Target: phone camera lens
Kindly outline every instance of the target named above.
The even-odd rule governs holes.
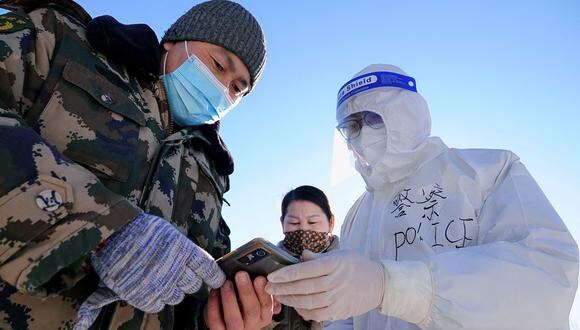
[[[257,254],[255,255],[259,257],[263,257],[267,254],[266,253],[264,250],[260,249],[255,252]]]

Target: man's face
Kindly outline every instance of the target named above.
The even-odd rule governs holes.
[[[187,45],[190,55],[195,54],[212,72],[215,76],[223,85],[227,87],[230,96],[234,102],[246,94],[249,90],[251,78],[248,70],[242,61],[233,53],[220,46],[200,41],[187,41]],[[185,40],[178,42],[167,42],[162,45],[167,53],[165,73],[169,73],[175,71],[187,58],[187,54],[185,48]],[[163,72],[164,58],[162,58],[161,65],[161,72]]]

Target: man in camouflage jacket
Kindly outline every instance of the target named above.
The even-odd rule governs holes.
[[[229,230],[221,216],[222,196],[228,189],[228,176],[234,168],[214,126],[177,127],[173,122],[162,81],[158,79],[159,67],[147,70],[147,65],[121,58],[119,54],[138,54],[141,50],[98,47],[99,36],[91,43],[86,27],[96,20],[72,1],[0,1],[0,6],[13,10],[0,17],[0,329],[69,329],[75,324],[80,304],[97,288],[100,279],[90,266],[90,257],[110,236],[143,212],[168,220],[193,242],[216,258],[230,251]],[[243,65],[249,75],[247,85],[216,75],[228,87],[235,85],[234,97],[242,97],[253,87],[261,73],[265,59],[264,37],[254,17],[237,4],[220,0],[195,6],[172,26],[164,38],[164,46],[190,40],[196,40],[225,50]],[[147,314],[124,302],[107,305],[92,327],[106,329],[160,329],[196,328],[207,293],[207,288],[187,297],[177,306],[167,306],[158,314]],[[133,34],[151,30],[142,26],[125,26],[118,24],[110,33],[122,41]],[[208,16],[219,30],[204,34],[203,18]],[[143,62],[163,57],[144,54]],[[192,29],[200,29],[200,37],[191,36]],[[228,70],[216,65],[211,71]],[[235,34],[236,30],[246,31],[245,35]],[[158,46],[152,53],[162,51]]]

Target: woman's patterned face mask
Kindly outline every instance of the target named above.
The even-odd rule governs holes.
[[[330,245],[330,235],[325,232],[320,232],[309,230],[296,230],[298,231],[286,232],[283,244],[287,250],[296,255],[301,255],[304,249],[307,249],[313,252],[318,253],[325,251]]]

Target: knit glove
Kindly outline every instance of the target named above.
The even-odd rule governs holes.
[[[112,235],[106,242],[105,246],[91,257],[92,266],[101,280],[99,287],[80,307],[79,316],[75,329],[87,329],[94,322],[103,306],[118,300],[124,300],[136,308],[148,313],[156,313],[162,310],[165,305],[176,305],[183,299],[185,294],[192,294],[199,290],[204,282],[213,288],[218,288],[225,282],[225,275],[210,255],[187,238],[165,220],[149,214],[140,214],[137,218]]]

